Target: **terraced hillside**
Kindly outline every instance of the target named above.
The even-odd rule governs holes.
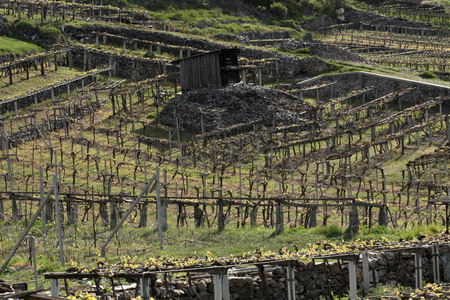
[[[218,255],[238,254],[260,248],[277,251],[282,247],[297,248],[324,238],[327,230],[335,230],[339,239],[392,230],[392,236],[409,239],[425,230],[437,232],[448,229],[448,192],[449,88],[445,82],[426,81],[422,77],[448,78],[447,53],[448,30],[417,21],[394,19],[360,11],[348,6],[341,12],[338,1],[331,7],[308,7],[304,2],[302,16],[284,15],[287,3],[267,1],[256,8],[247,3],[244,11],[256,10],[255,17],[223,13],[242,25],[237,31],[208,38],[191,35],[205,33],[197,22],[167,13],[164,18],[155,11],[94,4],[55,2],[0,1],[0,12],[6,16],[1,23],[12,39],[19,37],[40,42],[28,56],[6,55],[0,66],[1,159],[0,164],[0,219],[4,278],[15,281],[32,279],[33,271],[27,260],[28,250],[22,242],[27,232],[36,238],[39,275],[77,265],[98,266],[105,263],[100,254],[113,261],[136,255],[144,261],[158,255],[182,257],[213,252]],[[224,87],[204,88],[181,93],[180,68],[174,61],[239,47],[239,83]],[[212,22],[203,26],[215,34],[229,30]],[[312,20],[308,15],[328,9],[333,13]],[[268,33],[244,32],[246,28],[274,29]],[[271,20],[267,25],[260,20],[265,16]],[[406,237],[411,228],[420,230]],[[370,22],[360,16],[375,16]],[[215,4],[203,2],[204,9]],[[225,17],[216,23],[228,23]],[[303,37],[307,28],[314,30]]]

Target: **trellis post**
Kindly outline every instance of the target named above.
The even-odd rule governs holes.
[[[415,288],[418,289],[422,289],[423,286],[422,281],[422,253],[418,250],[414,253],[415,271]]]
[[[348,261],[349,265],[349,277],[350,295],[350,299],[352,300],[356,300],[357,298],[357,291],[356,272],[356,263],[354,259],[351,259]]]
[[[159,237],[160,249],[163,249],[163,232],[167,230],[167,216],[166,207],[164,203],[163,204],[161,200],[160,181],[160,173],[159,166],[156,166],[155,174],[156,184],[156,191],[157,209],[158,233]]]
[[[284,230],[284,216],[283,207],[281,201],[282,200],[278,201],[277,200],[276,209],[276,231],[279,232],[280,232]]]
[[[214,300],[230,300],[229,287],[228,277],[227,273],[227,269],[220,269],[216,271],[215,271],[213,275],[214,275]]]
[[[433,277],[434,283],[440,283],[440,279],[439,260],[439,254],[438,245],[436,244],[435,243],[432,247],[432,254],[433,272]]]
[[[370,285],[369,276],[369,265],[368,252],[366,251],[362,253],[362,262],[363,280],[363,287],[365,290],[369,289]]]
[[[41,197],[40,205],[45,205],[44,185],[43,184],[43,169],[42,164],[39,169],[40,177],[40,199]],[[41,218],[42,226],[43,244],[44,250],[46,247],[46,214],[44,209],[42,209]]]
[[[56,174],[54,175],[53,176],[53,181],[54,186],[53,186],[55,201],[55,206],[57,222],[58,238],[59,247],[60,259],[61,264],[64,268],[65,264],[64,257],[64,249],[62,233],[62,228],[61,215],[59,193],[59,186],[57,178],[57,174]]]
[[[51,296],[54,297],[58,297],[59,293],[58,284],[58,279],[54,278],[52,278],[51,281]]]
[[[145,277],[140,279],[140,288],[141,296],[143,300],[149,300],[150,298],[150,297],[149,278]]]
[[[34,224],[37,218],[43,209],[45,204],[53,193],[54,185],[53,185],[45,197],[44,202],[40,204],[40,206],[31,219],[28,225],[17,242],[15,246],[6,260],[0,269],[0,274],[2,274],[8,264],[21,244],[31,228]]]
[[[129,208],[116,227],[110,235],[102,246],[101,249],[101,255],[105,257],[105,253],[106,247],[117,232],[124,222],[128,217],[146,192],[155,179],[156,177],[156,173],[147,183],[144,188],[139,195],[130,206]]]
[[[288,300],[294,300],[296,299],[295,286],[295,277],[293,265],[293,261],[289,261],[286,269],[287,277],[287,282],[288,296]]]
[[[310,217],[309,228],[312,228],[317,227],[317,206],[312,206],[310,210]]]

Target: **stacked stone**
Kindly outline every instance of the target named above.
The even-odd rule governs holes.
[[[295,288],[298,299],[317,299],[322,296],[342,294],[348,293],[348,268],[346,263],[331,262],[309,263],[298,262],[295,268]],[[279,265],[275,267],[266,267],[265,276],[266,286],[263,281],[257,268],[235,269],[229,270],[229,291],[231,300],[245,300],[262,299],[267,292],[271,300],[278,300],[287,299],[287,286],[285,269]],[[369,252],[369,277],[371,286],[382,284],[399,284],[414,287],[415,281],[414,253],[374,252]],[[178,299],[191,300],[195,299],[210,300],[214,299],[214,283],[211,277],[194,280],[190,286],[186,280],[178,279],[166,284],[160,279],[156,280],[157,292],[156,299]],[[422,263],[423,279],[427,282],[433,282],[432,260],[432,249],[428,248],[423,255]],[[450,262],[450,248],[440,247],[441,279],[449,279],[450,271],[446,272],[444,266]],[[363,277],[361,258],[357,268],[357,283],[362,289]]]
[[[369,282],[371,286],[382,284],[391,284],[395,285],[397,284],[414,286],[415,282],[415,268],[414,253],[396,253],[392,252],[374,253],[370,252],[369,255]],[[422,275],[424,280],[428,282],[433,282],[433,267],[431,259],[432,255],[430,247],[422,258]],[[358,284],[361,284],[363,280],[362,267],[361,261],[357,270],[357,280]],[[443,257],[445,260],[445,254]]]
[[[178,124],[181,128],[199,133],[201,132],[201,118],[200,113],[194,114],[202,108],[207,111],[213,109],[220,112],[216,114],[211,113],[204,115],[204,126],[205,132],[216,130],[238,124],[246,123],[259,119],[267,120],[265,126],[272,126],[274,116],[277,125],[286,124],[296,124],[299,119],[309,120],[311,117],[309,112],[312,111],[312,106],[294,96],[275,89],[257,86],[250,86],[246,89],[241,85],[222,88],[207,88],[190,91],[170,101],[161,113],[160,118],[162,124],[167,126],[176,127],[174,115],[175,110],[178,117]],[[275,106],[275,117],[274,115],[273,106]]]

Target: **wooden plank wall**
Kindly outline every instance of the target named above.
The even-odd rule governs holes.
[[[217,87],[221,86],[220,70],[219,63],[219,53],[215,52],[215,53],[206,54],[181,61],[181,76],[182,88],[183,92],[190,91],[188,90],[210,87]]]

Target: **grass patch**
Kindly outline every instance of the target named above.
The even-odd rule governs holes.
[[[433,72],[427,71],[423,71],[418,74],[421,78],[428,79],[437,79],[437,77]]]
[[[45,71],[45,76],[40,75],[40,70],[35,71],[34,68],[30,73],[30,80],[26,80],[26,74],[25,72],[13,75],[13,83],[11,86],[9,83],[9,77],[5,77],[0,79],[0,98],[6,98],[23,93],[25,91],[29,91],[45,85],[51,84],[51,82],[55,82],[76,76],[78,71],[74,69],[70,70],[69,68],[63,67],[58,68],[57,72],[54,71],[54,68],[48,67]]]
[[[333,225],[322,227],[317,227],[312,229],[312,232],[318,235],[322,235],[328,238],[334,238],[342,236],[344,232],[343,228],[336,226],[338,225],[333,224]]]
[[[10,37],[2,36],[0,36],[0,55],[10,54],[11,53],[15,53],[20,55],[32,52],[32,51],[39,52],[43,52],[44,50],[43,48],[38,45],[34,43]]]

